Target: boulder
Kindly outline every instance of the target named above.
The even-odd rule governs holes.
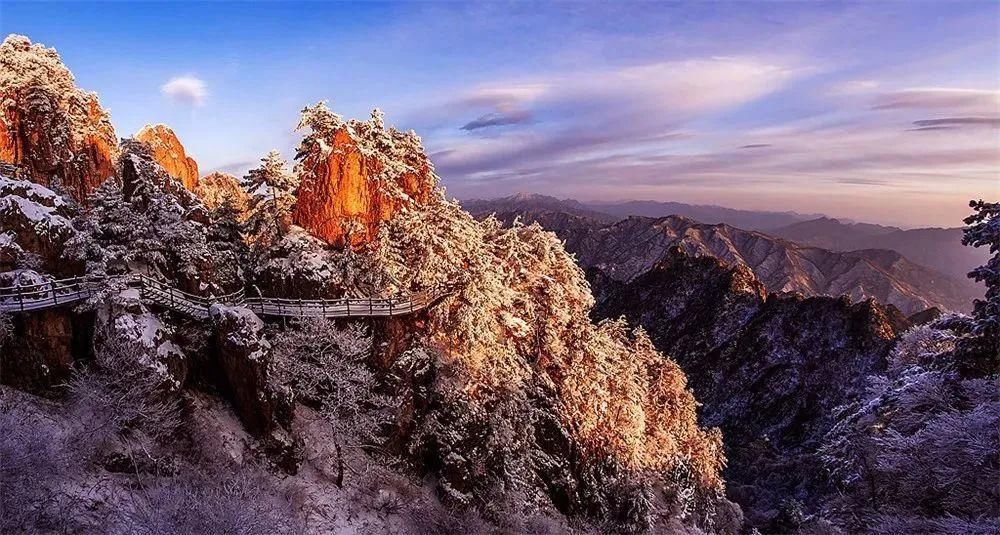
[[[65,243],[76,233],[71,223],[74,212],[62,196],[43,186],[24,180],[17,180],[0,175],[0,270],[18,269],[33,262],[47,273],[64,274],[78,273],[82,267],[66,261],[63,257]]]
[[[215,327],[215,340],[221,372],[240,419],[250,432],[259,436],[270,434],[280,426],[289,426],[291,421],[291,404],[287,396],[276,391],[270,378],[271,346],[264,336],[263,323],[251,310],[241,307],[231,307],[217,304],[211,307],[211,317]]]

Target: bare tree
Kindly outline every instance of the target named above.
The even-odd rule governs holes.
[[[59,523],[59,515],[54,512],[52,487],[65,470],[65,446],[58,437],[53,427],[17,411],[13,405],[3,402],[0,406],[0,533],[29,533],[44,529],[51,529]]]

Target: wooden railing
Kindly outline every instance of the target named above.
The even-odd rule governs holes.
[[[0,287],[0,311],[27,312],[71,304],[92,297],[115,282],[137,289],[143,301],[195,318],[204,319],[210,317],[212,305],[244,306],[261,316],[346,318],[355,317],[380,317],[406,315],[422,310],[455,290],[449,286],[443,286],[405,296],[386,298],[346,298],[323,300],[312,300],[265,297],[247,297],[243,289],[221,296],[200,296],[183,291],[144,275],[129,275],[117,277],[77,277],[31,284]]]

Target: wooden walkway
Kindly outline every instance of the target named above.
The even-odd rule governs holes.
[[[77,277],[35,284],[0,287],[0,311],[13,312],[28,312],[76,303],[87,299],[116,283],[138,290],[142,301],[197,319],[210,318],[212,305],[240,306],[248,308],[260,316],[347,318],[402,316],[423,310],[454,291],[451,287],[445,286],[405,296],[388,298],[347,298],[324,300],[289,299],[269,297],[247,297],[243,290],[221,296],[204,297],[188,293],[143,275],[132,275],[119,277]]]

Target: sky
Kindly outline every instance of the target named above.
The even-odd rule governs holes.
[[[273,147],[291,159],[302,133],[294,130],[302,107],[323,100],[344,117],[366,118],[375,106],[385,111],[387,123],[419,133],[450,197],[488,198],[526,191],[585,200],[651,199],[779,211],[791,210],[907,227],[960,225],[972,198],[1000,199],[1000,2],[818,2],[338,3],[0,2],[0,33],[18,33],[57,49],[82,88],[98,93],[122,138],[150,123],[170,124],[204,173],[219,170],[241,175]]]

